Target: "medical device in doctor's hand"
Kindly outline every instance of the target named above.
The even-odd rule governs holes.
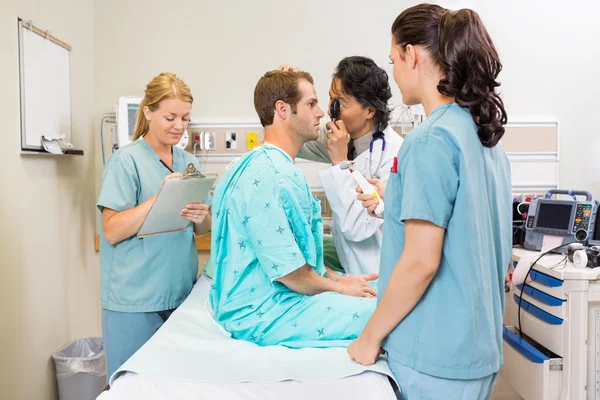
[[[367,181],[360,171],[355,171],[350,168],[350,162],[344,162],[340,164],[340,169],[348,169],[351,173],[352,176],[361,189],[364,194],[371,195],[373,199],[378,201],[378,204],[374,212],[377,217],[382,218],[384,217],[384,203],[380,196],[379,196],[375,187]]]
[[[331,102],[330,107],[330,117],[333,122],[334,122],[339,118],[340,112],[340,104],[339,100],[335,99],[334,98]]]

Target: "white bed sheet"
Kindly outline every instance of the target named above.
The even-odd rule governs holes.
[[[391,373],[384,359],[369,367],[364,367],[350,361],[344,349],[311,349],[291,350],[280,346],[262,347],[225,337],[215,327],[216,323],[210,319],[205,302],[211,281],[202,275],[187,300],[159,330],[112,378],[112,390],[102,393],[97,400],[142,399],[217,399],[221,400],[256,399],[309,399],[314,400],[340,398],[351,400],[378,399],[391,400],[397,398],[388,377]]]
[[[307,399],[316,400],[330,400],[334,399],[355,400],[375,399],[388,400],[397,400],[387,376],[376,372],[367,371],[361,374],[332,381],[310,382],[303,382],[289,381],[269,384],[261,383],[218,383],[214,384],[197,382],[174,381],[165,379],[144,377],[134,373],[128,372],[118,378],[109,391],[102,393],[97,400],[155,400],[176,399],[181,400],[204,399],[227,400],[303,400]]]

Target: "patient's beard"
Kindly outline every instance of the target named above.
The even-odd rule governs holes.
[[[293,113],[291,123],[292,121],[291,128],[292,132],[302,139],[302,143],[313,141],[319,138],[319,130],[315,128],[312,122],[312,117],[310,121],[305,121],[300,118],[295,114]]]

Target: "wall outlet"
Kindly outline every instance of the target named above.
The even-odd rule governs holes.
[[[229,131],[225,133],[225,149],[229,151],[233,151],[237,150],[237,136],[236,132]]]
[[[257,146],[258,142],[258,133],[254,132],[248,132],[246,136],[246,146],[248,150],[250,150]]]
[[[216,133],[214,132],[201,132],[200,135],[200,146],[201,150],[209,151],[212,150],[216,150]]]

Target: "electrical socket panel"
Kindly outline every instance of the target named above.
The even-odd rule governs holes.
[[[204,141],[203,150],[216,150],[216,132],[204,132]]]
[[[249,151],[250,150],[257,146],[258,142],[258,133],[256,132],[247,132],[246,137],[246,147]]]
[[[236,151],[237,149],[237,140],[238,136],[236,132],[231,131],[227,131],[225,134],[225,149],[229,151]]]
[[[201,151],[212,151],[216,150],[216,132],[201,131],[203,132],[192,132],[191,135],[193,138],[193,144],[198,147]]]
[[[250,124],[246,126],[242,125],[233,125],[229,126],[221,124],[213,126],[207,124],[203,125],[197,124],[189,124],[188,129],[190,139],[194,139],[193,143],[197,143],[195,150],[204,152],[208,151],[215,156],[219,155],[228,156],[241,155],[251,150],[260,143],[264,134],[263,128]],[[189,145],[189,151],[192,152],[194,147]]]

